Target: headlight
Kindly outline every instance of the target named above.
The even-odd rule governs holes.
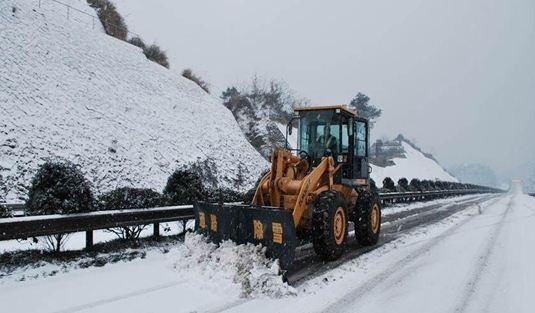
[[[342,161],[343,163],[344,159],[343,155],[338,155],[337,160],[340,164]]]

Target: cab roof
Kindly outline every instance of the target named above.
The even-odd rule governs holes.
[[[339,109],[344,111],[347,113],[351,114],[352,116],[356,116],[357,112],[351,109],[350,109],[345,105],[325,105],[321,106],[308,106],[295,108],[294,111],[298,112],[303,111],[311,111],[322,110]]]

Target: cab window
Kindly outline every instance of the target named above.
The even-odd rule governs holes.
[[[366,123],[364,122],[357,121],[356,123],[355,150],[355,155],[359,157],[365,157],[367,154],[367,149],[366,140],[367,136]]]

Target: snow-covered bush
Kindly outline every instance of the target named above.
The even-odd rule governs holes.
[[[410,182],[410,186],[416,191],[420,191],[421,189],[421,183],[419,179],[413,178]]]
[[[123,209],[146,208],[159,206],[163,204],[163,198],[161,194],[153,190],[149,189],[122,187],[124,188],[119,188],[106,193],[100,196],[98,200],[98,205],[99,209],[109,210],[118,209]]]
[[[370,189],[373,191],[377,192],[378,189],[375,182],[372,178],[369,179]]]
[[[182,76],[196,83],[199,87],[205,91],[205,92],[210,93],[209,86],[209,84],[205,81],[200,78],[200,77],[193,73],[191,69],[186,69],[182,72]]]
[[[191,169],[178,169],[169,177],[166,185],[163,191],[164,194],[167,198],[170,204],[174,205],[191,204],[195,201],[199,201],[204,199],[206,192],[201,179],[201,176]]]
[[[123,187],[108,192],[100,196],[98,200],[98,205],[100,209],[140,209],[160,206],[164,203],[163,196],[159,193],[150,189]],[[135,226],[127,226],[108,229],[108,231],[113,233],[121,239],[130,240],[134,240],[138,239],[141,233],[147,225],[137,225]]]
[[[31,183],[26,204],[27,208],[27,213],[31,215],[46,214],[63,214],[85,212],[92,210],[94,200],[90,184],[77,166],[69,162],[57,162],[49,161],[40,166]]]
[[[407,179],[403,177],[398,180],[398,186],[402,188],[404,191],[408,191],[410,189],[409,186],[408,181]]]
[[[122,17],[118,12],[114,4],[107,0],[86,0],[92,7],[96,9],[99,18],[104,28],[105,32],[109,35],[117,38],[121,40],[126,40],[128,33],[128,29]]]
[[[11,217],[11,213],[9,209],[4,204],[0,203],[0,218]]]
[[[389,177],[385,177],[383,181],[383,188],[393,192],[396,191],[395,184],[393,180]]]
[[[220,189],[206,189],[204,196],[204,200],[211,202],[242,202],[244,198],[244,194],[235,190],[226,188]]]

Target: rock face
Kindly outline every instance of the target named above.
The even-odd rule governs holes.
[[[87,16],[72,10],[68,21],[64,14],[65,8],[51,1],[43,1],[40,8],[33,0],[5,0],[0,2],[0,124],[0,196],[11,202],[24,201],[29,183],[38,166],[48,159],[65,159],[77,164],[98,193],[125,186],[162,190],[168,177],[175,169],[193,164],[207,164],[207,170],[217,186],[247,190],[255,181],[268,164],[248,142],[230,111],[224,107],[219,99],[209,95],[192,82],[146,59],[141,49],[104,34],[100,26],[93,29]],[[76,7],[94,15],[94,11],[83,1],[70,0]]]

